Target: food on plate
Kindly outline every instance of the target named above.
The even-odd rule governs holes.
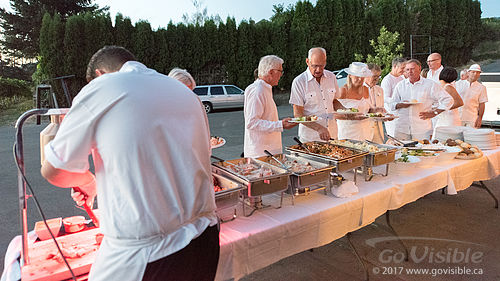
[[[354,108],[348,108],[344,109],[339,109],[335,112],[340,113],[358,113],[359,111],[358,109]]]
[[[384,114],[381,112],[376,112],[374,113],[368,113],[368,116],[371,117],[384,117]]]
[[[212,136],[210,140],[211,147],[214,147],[220,145],[224,143],[224,139],[220,137],[214,136]]]
[[[318,117],[314,115],[309,115],[311,116],[305,116],[292,118],[292,121],[299,122],[317,121],[318,119]]]
[[[354,152],[346,148],[341,147],[333,145],[334,144],[324,143],[305,143],[304,146],[312,153],[318,154],[338,159],[346,158],[351,156],[355,153]],[[300,150],[307,151],[300,146],[295,147]]]
[[[463,142],[459,145],[463,148],[470,148],[471,146],[471,144],[464,142]]]
[[[432,144],[438,144],[439,142],[439,140],[435,139],[432,141]]]
[[[458,144],[455,140],[449,139],[447,139],[445,143],[447,146],[457,146]]]
[[[401,150],[402,154],[404,154],[414,156],[420,156],[429,157],[436,156],[439,154],[430,151],[426,151],[422,149],[409,150],[409,149],[404,148]]]
[[[420,143],[425,144],[430,144],[430,141],[428,139],[424,139],[424,140],[419,141]]]
[[[417,99],[413,99],[409,101],[413,103],[418,103],[418,100]]]
[[[407,163],[409,162],[409,159],[408,154],[402,154],[402,155],[394,161],[398,162]]]
[[[275,175],[277,173],[270,168],[265,166],[261,166],[255,163],[245,163],[242,161],[236,164],[231,164],[225,165],[228,169],[235,173],[245,177],[248,179],[252,180]]]
[[[329,142],[332,144],[345,146],[348,147],[358,149],[366,152],[375,153],[389,150],[389,148],[382,147],[371,144],[365,141],[361,142],[354,142],[347,140],[330,140]]]

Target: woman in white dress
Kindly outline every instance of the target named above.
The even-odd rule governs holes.
[[[443,89],[453,98],[454,102],[453,106],[447,111],[443,112],[437,116],[437,120],[434,128],[441,126],[461,126],[460,114],[459,113],[458,108],[464,105],[463,101],[452,83],[456,80],[458,76],[456,70],[451,67],[445,67],[441,72],[439,77],[440,83]]]
[[[348,73],[347,82],[340,90],[340,98],[337,100],[346,108],[355,108],[361,113],[368,113],[370,109],[370,105],[369,92],[368,88],[364,86],[364,78],[372,75],[366,64],[359,62],[353,62],[344,70]],[[372,122],[365,117],[356,117],[356,120],[339,117],[337,115],[338,135],[338,139],[343,139],[364,140],[372,138]]]

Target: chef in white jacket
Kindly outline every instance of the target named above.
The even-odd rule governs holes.
[[[406,64],[405,71],[408,75],[408,77],[396,85],[393,93],[391,109],[395,111],[399,118],[395,120],[396,124],[395,137],[402,140],[408,140],[413,139],[417,140],[430,139],[433,130],[431,119],[442,112],[450,109],[454,103],[452,97],[443,90],[438,84],[431,80],[420,76],[421,68],[421,63],[415,59],[411,59]],[[434,103],[438,107],[433,107]]]
[[[275,55],[268,55],[261,58],[258,67],[258,78],[250,85],[245,90],[244,113],[245,122],[244,145],[244,157],[255,158],[265,156],[264,149],[274,154],[282,153],[281,131],[292,128],[297,124],[289,122],[292,118],[286,118],[280,121],[278,115],[277,108],[272,95],[272,87],[277,85],[283,73],[283,60]]]

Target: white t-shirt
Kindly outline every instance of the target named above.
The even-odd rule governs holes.
[[[185,247],[209,226],[217,223],[210,159],[210,136],[207,117],[197,96],[181,83],[146,67],[139,62],[129,61],[123,65],[119,72],[105,74],[95,79],[85,86],[75,98],[72,106],[62,123],[55,139],[45,147],[46,158],[54,167],[74,172],[85,172],[88,168],[88,155],[92,152],[94,159],[100,215],[100,228],[104,236],[96,261],[91,269],[90,280],[141,280],[146,264],[171,254]]]
[[[431,119],[422,120],[419,116],[419,112],[430,111],[434,103],[438,109],[447,110],[452,107],[453,103],[452,97],[442,89],[440,85],[429,79],[420,77],[420,80],[414,83],[410,83],[409,79],[405,79],[396,85],[392,99],[391,108],[400,117],[395,120],[396,128],[396,132],[414,135],[422,135],[432,131],[432,124]],[[412,105],[407,108],[394,109],[396,105],[404,101],[411,101],[416,100],[421,104]]]
[[[479,103],[486,103],[488,100],[487,94],[486,87],[477,81],[470,83],[466,80],[461,80],[456,83],[456,87],[457,91],[463,99],[464,105],[460,108],[461,116],[461,121],[466,122],[474,122],[478,119]]]
[[[282,148],[281,133],[283,130],[282,122],[279,120],[277,108],[272,95],[272,86],[259,78],[245,89],[244,114],[245,121],[244,144],[244,157],[256,158],[267,155],[264,152],[265,149],[274,154],[278,154],[282,153]]]
[[[329,133],[332,138],[337,138],[337,124],[335,119],[331,116],[334,111],[333,104],[333,100],[337,98],[340,94],[339,88],[335,74],[325,69],[324,71],[319,84],[315,77],[310,73],[309,68],[294,79],[292,85],[289,103],[293,105],[296,105],[304,107],[304,115],[314,115],[319,116],[318,123],[328,129]],[[304,124],[299,124],[298,134],[301,139],[305,141],[312,141],[321,140],[319,136],[318,132],[303,125]]]

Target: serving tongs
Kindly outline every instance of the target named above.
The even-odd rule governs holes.
[[[405,143],[387,134],[387,137],[402,145],[404,147],[415,147],[416,144],[418,144],[418,141],[408,142],[410,143]]]
[[[282,162],[271,153],[267,150],[264,150],[264,154],[265,153],[278,163],[280,164],[283,169],[288,170],[288,167]]]
[[[296,137],[294,137],[293,140],[297,142],[300,147],[304,149],[308,152],[312,154],[312,153],[300,140]]]

